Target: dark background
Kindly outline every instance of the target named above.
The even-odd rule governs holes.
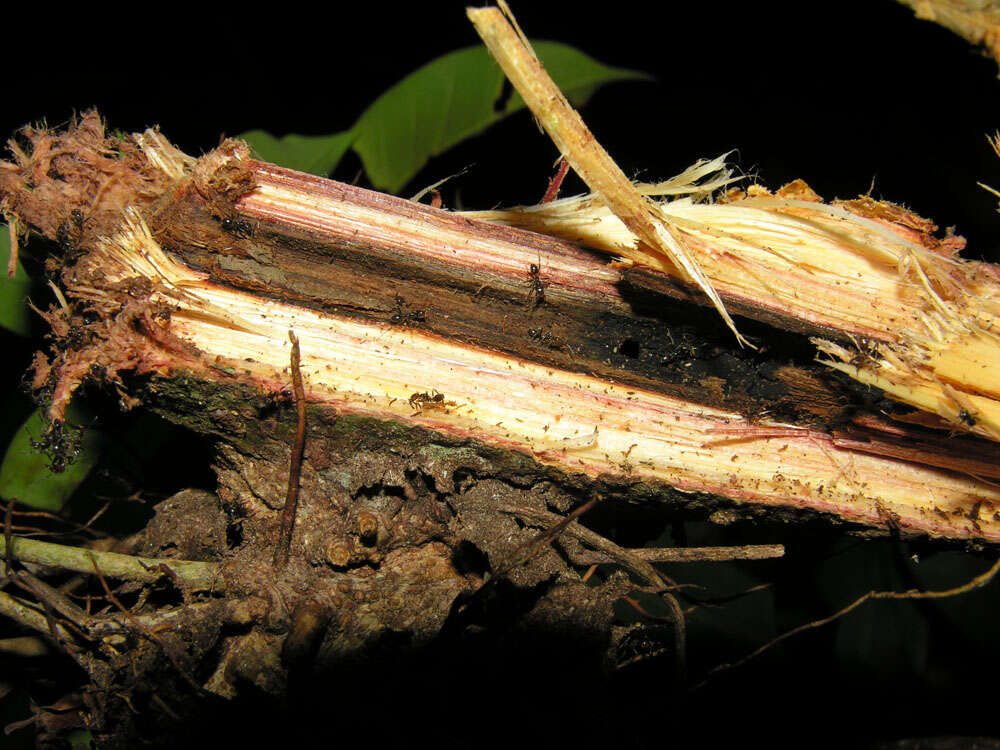
[[[1000,223],[994,198],[975,183],[1000,184],[1000,163],[985,140],[1000,124],[998,65],[963,40],[889,0],[843,0],[833,3],[751,2],[651,3],[601,3],[597,13],[578,3],[515,3],[514,10],[529,37],[567,42],[607,64],[651,73],[656,81],[613,84],[599,92],[582,112],[595,134],[629,175],[649,179],[669,178],[696,159],[738,149],[732,159],[771,188],[801,176],[826,199],[866,193],[904,205],[969,238],[968,258],[1000,259]],[[348,128],[373,99],[408,73],[447,51],[479,43],[461,3],[437,2],[396,7],[365,2],[321,17],[298,7],[270,5],[266,14],[205,18],[190,10],[158,18],[136,19],[108,8],[73,17],[22,5],[6,19],[8,46],[0,134],[43,119],[56,126],[78,111],[96,105],[112,128],[135,132],[155,123],[178,146],[194,156],[249,128],[322,135]],[[762,739],[773,744],[850,745],[912,736],[991,735],[997,731],[991,676],[999,665],[995,589],[950,605],[874,604],[848,623],[799,637],[751,666],[730,674],[682,704],[668,692],[669,667],[655,665],[635,679],[612,680],[591,700],[626,745],[659,745],[680,737],[699,744]],[[849,540],[830,527],[752,527],[719,533],[693,523],[686,530],[688,543],[782,541],[790,547],[785,561],[747,566],[675,568],[669,572],[681,580],[702,582],[715,594],[733,593],[765,580],[776,582],[764,599],[747,598],[692,630],[694,672],[740,655],[777,632],[827,614],[869,588],[956,585],[985,567],[984,557],[932,547]],[[445,192],[446,202],[472,208],[538,201],[557,153],[524,112],[435,160],[401,193],[405,195],[471,165]],[[32,345],[11,344],[5,382],[19,378]],[[333,176],[356,180],[361,163],[351,154]]]

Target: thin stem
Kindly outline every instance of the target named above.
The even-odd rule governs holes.
[[[683,562],[715,562],[770,559],[784,556],[785,550],[784,545],[775,544],[771,545],[758,545],[670,548],[634,548],[626,551],[636,558],[650,563]],[[611,562],[611,557],[600,553],[591,555],[586,554],[578,555],[583,562]]]
[[[712,669],[692,690],[697,690],[701,688],[718,673],[740,667],[785,640],[803,632],[821,627],[840,619],[870,600],[879,599],[907,600],[942,599],[961,595],[986,586],[1000,573],[1000,558],[988,570],[963,584],[949,589],[924,591],[914,589],[902,592],[894,591],[869,591],[841,609],[829,616],[800,625],[774,638],[735,662],[722,664]]]
[[[302,458],[303,457],[306,425],[306,406],[304,389],[300,366],[301,362],[299,341],[293,332],[289,331],[288,335],[292,345],[290,360],[290,365],[297,416],[297,429],[291,453],[286,501],[281,515],[278,541],[274,555],[274,566],[280,568],[288,563],[297,510]]]
[[[98,551],[11,536],[9,548],[5,539],[0,538],[0,554],[23,562],[60,567],[82,573],[93,573],[92,558],[97,560],[103,573],[113,578],[152,583],[161,579],[166,573],[164,566],[173,573],[179,584],[194,590],[220,590],[225,586],[220,574],[220,566],[215,563],[132,556],[118,553]]]

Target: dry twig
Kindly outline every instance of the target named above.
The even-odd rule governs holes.
[[[779,643],[805,631],[818,628],[840,619],[868,601],[877,599],[910,600],[942,599],[960,595],[981,588],[991,582],[1000,570],[1000,558],[988,570],[964,584],[950,589],[929,591],[910,590],[905,592],[887,591],[869,591],[838,611],[826,617],[799,626],[776,637],[735,662],[718,665],[709,672],[702,681],[695,686],[694,690],[701,689],[714,675],[742,666]]]
[[[42,612],[27,602],[4,592],[0,592],[0,614],[44,635],[51,635],[50,622]],[[68,642],[71,636],[70,632],[56,622],[55,627],[60,639],[64,639]]]
[[[686,630],[684,613],[677,599],[670,590],[676,587],[674,582],[656,570],[650,563],[636,557],[631,552],[571,519],[560,531],[604,553],[615,562],[647,582],[648,586],[645,590],[661,595],[670,609],[674,625],[675,645],[678,663],[677,677],[679,682],[683,683],[685,668],[686,640]],[[520,506],[499,505],[496,510],[555,528],[566,519],[551,512]]]
[[[637,559],[655,563],[692,562],[726,562],[733,561],[771,559],[784,556],[784,546],[779,544],[772,545],[753,545],[710,547],[632,548],[626,551]],[[578,554],[579,562],[596,564],[614,561],[607,556],[599,553],[593,554]]]
[[[306,422],[306,402],[300,366],[301,361],[299,342],[293,331],[289,331],[288,335],[292,345],[290,365],[297,416],[297,425],[295,437],[291,452],[288,484],[285,504],[281,516],[278,540],[273,561],[276,568],[284,567],[288,562],[297,509],[302,459],[304,450]]]

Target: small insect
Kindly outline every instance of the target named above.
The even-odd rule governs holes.
[[[532,297],[531,306],[532,310],[545,302],[544,286],[540,278],[540,269],[538,264],[530,264],[529,269],[529,276],[532,287],[531,291]]]
[[[431,411],[447,411],[447,407],[458,405],[453,401],[446,401],[444,395],[433,388],[430,393],[424,392],[415,392],[409,398],[408,402],[413,409],[415,414],[421,414],[424,410]]]
[[[562,341],[547,331],[541,328],[528,328],[527,333],[528,339],[541,345],[551,349],[560,349],[565,347]]]
[[[855,340],[857,350],[850,359],[850,364],[858,368],[868,366],[878,367],[880,353],[878,343],[875,341],[866,337],[860,337]]]
[[[593,447],[597,444],[598,434],[598,430],[595,426],[594,432],[580,436],[570,437],[563,438],[561,446],[563,450],[568,451],[585,450]]]
[[[975,417],[966,409],[963,408],[959,410],[958,416],[961,422],[967,426],[971,427],[975,426],[977,422]]]
[[[232,235],[238,238],[250,238],[253,234],[253,227],[248,221],[241,219],[229,217],[221,218],[221,225],[223,230]]]
[[[294,403],[294,394],[292,388],[287,386],[275,391],[270,391],[264,395],[258,406],[258,411],[261,415],[279,412],[293,405]]]
[[[398,293],[395,297],[395,308],[390,320],[394,324],[408,325],[413,324],[425,322],[425,314],[423,310],[416,310],[408,312],[404,311],[405,301]]]

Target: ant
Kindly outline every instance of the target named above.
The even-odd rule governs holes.
[[[528,328],[527,333],[528,339],[546,347],[554,349],[561,348],[561,342],[555,336],[541,328]]]
[[[248,221],[241,219],[229,217],[221,218],[221,226],[223,230],[237,238],[245,239],[253,236],[253,227]]]
[[[395,307],[394,312],[390,319],[391,323],[407,325],[425,322],[425,314],[423,310],[417,310],[410,312],[404,312],[405,301],[398,293],[395,297]]]
[[[68,220],[60,224],[57,230],[57,241],[64,251],[72,251],[80,244],[82,237],[85,224],[85,219],[82,210],[77,207],[71,210]]]
[[[421,414],[425,409],[429,411],[447,411],[447,407],[458,405],[453,401],[446,401],[444,395],[433,388],[430,393],[424,392],[416,392],[411,395],[408,400],[410,405],[414,410],[414,414]]]
[[[532,301],[530,306],[533,310],[545,302],[544,286],[540,278],[540,269],[538,264],[530,264],[529,269],[529,276],[532,287]]]

